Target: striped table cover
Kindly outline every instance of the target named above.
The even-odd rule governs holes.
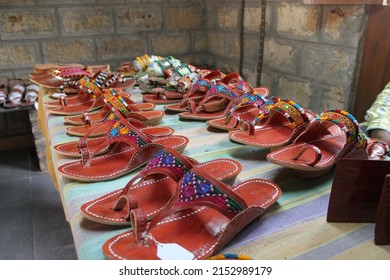
[[[262,217],[253,221],[244,229],[223,249],[220,253],[234,253],[247,255],[254,259],[272,260],[297,259],[323,260],[328,259],[390,259],[390,246],[375,246],[374,241],[374,224],[354,223],[327,223],[326,217],[334,169],[321,177],[313,179],[302,179],[297,177],[289,170],[268,162],[265,157],[270,150],[247,146],[230,141],[226,132],[215,130],[207,127],[203,121],[180,120],[177,114],[167,113],[161,124],[172,127],[176,134],[187,136],[190,141],[183,154],[202,162],[219,158],[231,158],[237,160],[242,164],[243,170],[236,179],[236,183],[253,178],[264,178],[275,182],[281,187],[283,194],[275,205]],[[61,197],[65,215],[71,227],[78,258],[95,260],[104,259],[101,247],[106,240],[128,229],[128,228],[98,224],[85,219],[79,211],[81,204],[124,186],[137,172],[106,182],[84,183],[62,177],[56,171],[56,167],[71,160],[56,153],[52,147],[57,144],[79,139],[65,134],[64,117],[49,115],[43,109],[42,102],[50,99],[46,89],[41,88],[39,113],[41,130],[46,134],[48,164],[52,166],[49,171]],[[134,92],[131,98],[135,101],[142,100],[141,93]],[[156,109],[165,109],[159,104]]]

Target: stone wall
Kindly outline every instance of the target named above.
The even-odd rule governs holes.
[[[290,98],[298,103],[319,113],[329,108],[343,108],[351,111],[354,97],[361,52],[361,39],[364,35],[367,15],[366,7],[362,5],[329,6],[325,5],[303,5],[300,0],[283,1],[279,0],[267,0],[266,5],[264,52],[260,84],[269,87],[271,91],[271,95]],[[257,71],[259,51],[261,16],[261,0],[236,1],[232,0],[206,1],[208,24],[208,49],[207,62],[234,71],[242,71],[243,76],[250,81],[253,85],[257,85]],[[241,49],[243,53],[242,68],[240,70],[240,57]],[[240,11],[244,3],[244,14]],[[239,40],[242,35],[243,43]]]
[[[0,77],[25,77],[36,63],[62,62],[66,63],[75,62],[87,64],[110,64],[114,69],[121,63],[144,53],[173,56],[193,63],[214,65],[227,71],[242,71],[243,77],[256,86],[259,48],[261,13],[261,0],[51,0],[0,0]],[[360,43],[365,31],[367,13],[365,5],[328,6],[324,5],[303,5],[300,0],[267,0],[263,64],[260,83],[270,88],[272,95],[291,98],[300,104],[319,112],[329,108],[352,109],[361,51]]]
[[[158,54],[163,56],[170,55],[189,61],[200,62],[200,56],[206,48],[204,0],[50,0],[0,0],[0,65],[1,77],[15,78],[23,78],[30,72],[35,64],[55,62],[68,63],[74,62],[88,64],[110,64],[114,69],[123,62],[145,53]]]

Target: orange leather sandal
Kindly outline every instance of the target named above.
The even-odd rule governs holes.
[[[237,130],[229,131],[229,136],[230,140],[247,145],[264,148],[276,149],[282,146],[289,144],[301,133],[305,130],[312,120],[318,115],[302,108],[296,103],[288,99],[274,98],[270,100],[270,105],[265,106],[267,111],[256,117],[254,121],[250,122],[241,123],[241,130]]]
[[[104,243],[102,250],[107,259],[116,259],[179,260],[206,259],[217,253],[226,245],[247,225],[255,219],[263,215],[278,199],[282,193],[281,189],[273,182],[262,179],[251,179],[232,187],[226,185],[201,168],[195,166],[190,171],[185,173],[178,184],[175,194],[169,205],[157,214],[148,225],[144,211],[140,208],[131,210],[130,217],[132,229],[109,239]]]
[[[200,78],[194,83],[192,85],[187,93],[183,97],[179,104],[166,105],[163,107],[167,110],[175,112],[184,112],[188,111],[189,103],[193,107],[197,105],[204,97],[207,93],[210,88],[216,83],[214,82],[221,80],[225,75],[221,71],[217,70],[213,70],[202,78]]]
[[[74,141],[58,144],[53,147],[58,153],[65,156],[74,157],[81,157],[80,148],[87,146],[89,150],[95,150],[102,143],[108,139],[109,135],[110,129],[114,126],[116,122],[107,122],[109,121],[103,123],[99,126],[92,127],[88,133],[84,135],[81,139]],[[149,126],[137,120],[131,119],[127,119],[127,121],[144,134],[152,139],[160,137],[166,137],[171,135],[174,133],[174,129],[166,126]],[[100,149],[100,152],[95,155],[106,153],[109,149],[110,145],[106,145],[108,147]],[[105,136],[98,136],[102,131],[106,131]]]
[[[178,181],[182,178],[184,173],[196,166],[200,169],[213,174],[216,179],[226,182],[234,181],[236,177],[241,171],[241,165],[237,161],[229,159],[218,159],[209,161],[204,163],[200,163],[193,159],[182,155],[174,150],[167,148],[158,152],[155,156],[141,172],[130,180],[125,187],[109,193],[86,203],[81,206],[81,212],[86,218],[95,222],[106,224],[123,226],[130,225],[130,211],[139,207],[145,214],[146,219],[149,220],[153,217],[167,205],[172,198],[176,190]]]
[[[179,135],[173,135],[165,137],[151,138],[140,131],[126,120],[122,119],[115,124],[111,129],[109,133],[109,137],[97,147],[93,151],[89,150],[87,145],[80,147],[82,160],[66,163],[58,167],[58,172],[65,177],[81,181],[86,181],[88,182],[110,180],[122,176],[146,164],[153,157],[156,152],[165,147],[169,147],[183,152],[189,141],[187,137]],[[103,155],[96,155],[106,148],[110,146],[110,150]]]
[[[108,77],[103,76],[101,81],[90,79],[87,77],[78,81],[80,87],[89,93],[89,98],[87,98],[83,101],[78,103],[68,104],[67,100],[65,96],[60,97],[60,103],[63,105],[59,107],[48,108],[48,112],[58,115],[80,115],[84,112],[89,112],[94,111],[103,107],[105,103],[103,99],[103,92],[106,88],[111,87],[119,83],[118,81],[121,81],[117,74],[110,73]],[[127,85],[122,87],[129,87],[133,85],[135,81],[131,80],[126,82],[122,83]]]
[[[205,123],[209,126],[222,130],[234,130],[239,129],[239,125],[241,121],[251,122],[259,115],[266,112],[265,111],[264,105],[267,101],[266,97],[269,93],[269,89],[265,87],[261,87],[255,89],[245,94],[240,98],[239,103],[232,108],[225,116],[220,118],[209,120]]]
[[[63,102],[69,105],[85,102],[91,99],[91,94],[89,89],[84,85],[88,85],[88,81],[93,81],[94,85],[98,87],[102,91],[104,81],[108,78],[109,72],[105,70],[101,70],[103,71],[99,71],[91,77],[85,76],[78,80],[72,83],[68,88],[72,88],[77,89],[77,94],[73,95],[69,97],[65,94],[63,94],[64,97],[57,98],[57,101],[45,101],[43,104],[47,107],[57,107],[61,106]],[[61,89],[62,93],[64,89]]]
[[[183,119],[187,119],[205,121],[218,118],[224,117],[227,112],[229,112],[232,107],[238,103],[240,98],[245,94],[247,84],[239,77],[234,81],[238,82],[232,86],[227,85],[221,81],[211,87],[203,99],[202,99],[196,107],[194,102],[189,102],[188,107],[189,111],[187,112],[179,113],[179,117]]]
[[[109,114],[113,112],[114,110],[118,110],[124,114],[129,114],[134,111],[133,119],[138,112],[142,116],[143,111],[150,111],[155,108],[155,104],[149,103],[136,103],[130,99],[130,94],[125,92],[120,89],[111,88],[109,89],[105,89],[103,93],[103,100],[105,103],[104,107],[97,111],[91,113],[85,112],[81,115],[73,116],[69,116],[64,118],[64,123],[68,124],[77,125],[85,125],[89,126],[93,124],[102,122],[108,118]],[[161,110],[159,114],[161,118],[165,114]],[[152,122],[150,118],[148,121],[147,115],[143,120]]]
[[[276,164],[292,169],[296,175],[303,177],[317,177],[329,171],[336,163],[338,159],[357,149],[365,149],[367,145],[367,140],[360,130],[359,125],[355,118],[347,112],[342,110],[330,110],[324,112],[314,121],[310,124],[304,132],[295,139],[293,143],[268,154],[267,160]]]

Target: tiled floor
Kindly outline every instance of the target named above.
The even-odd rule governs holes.
[[[52,182],[48,173],[39,171],[38,161],[34,148],[23,149],[0,152],[0,260],[68,260],[77,259],[70,227],[65,219],[59,195]]]

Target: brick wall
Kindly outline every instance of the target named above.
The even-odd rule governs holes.
[[[77,62],[87,64],[109,64],[115,69],[120,63],[132,59],[136,56],[146,53],[165,55],[172,55],[184,60],[199,62],[200,56],[206,49],[204,0],[82,0],[15,0],[11,1],[0,0],[0,65],[1,77],[24,77],[31,72],[33,66],[38,63],[60,62],[65,63]]]
[[[242,49],[242,70],[244,77],[256,86],[261,14],[261,0],[61,0],[16,0],[10,1],[0,0],[0,77],[22,77],[28,74],[36,63],[57,62],[75,62],[87,64],[109,64],[115,69],[120,63],[146,53],[162,55],[170,55],[195,63],[215,65],[228,71],[240,71]],[[321,5],[303,5],[300,0],[267,0],[263,71],[261,77],[261,84],[270,87],[272,95],[291,98],[301,104],[319,112],[332,107],[351,109],[353,101],[361,50],[360,44],[365,30],[367,13],[364,5],[331,6]],[[244,27],[243,40],[241,44],[241,28],[242,22]],[[244,3],[245,9],[242,17],[241,7]]]
[[[361,51],[361,40],[364,35],[367,14],[365,5],[328,6],[324,5],[303,5],[300,0],[283,1],[279,0],[267,0],[263,64],[260,84],[269,87],[272,95],[289,98],[320,113],[326,109],[333,108],[343,108],[351,111],[354,97]],[[208,24],[208,54],[206,59],[209,63],[235,71],[240,71],[240,49],[243,53],[242,73],[252,84],[257,85],[257,65],[259,54],[260,29],[261,17],[261,0],[235,1],[231,0],[206,1]],[[240,43],[242,22],[243,24],[243,44]],[[241,9],[243,2],[245,10],[242,17]]]

